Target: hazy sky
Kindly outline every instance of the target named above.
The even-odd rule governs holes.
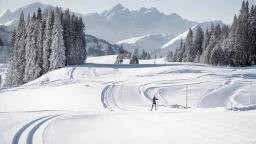
[[[131,10],[136,10],[142,7],[156,7],[160,11],[169,14],[175,12],[182,16],[182,17],[186,19],[200,22],[214,20],[221,20],[231,25],[234,14],[238,14],[240,9],[242,0],[0,0],[0,12],[2,13],[5,9],[9,8],[13,11],[22,6],[35,2],[41,2],[45,4],[50,4],[56,6],[56,5],[60,6],[64,8],[70,8],[71,11],[73,11],[85,14],[95,12],[101,12],[114,6],[119,3],[120,3]],[[249,0],[250,4],[256,4],[256,0]]]

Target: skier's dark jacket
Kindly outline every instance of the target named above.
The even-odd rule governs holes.
[[[158,100],[154,95],[153,100],[153,104],[156,104],[156,100]]]

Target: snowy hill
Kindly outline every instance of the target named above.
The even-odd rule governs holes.
[[[104,107],[113,110],[132,110],[139,109],[143,110],[148,109],[150,103],[149,98],[155,94],[159,97],[159,105],[169,106],[174,105],[185,105],[184,97],[186,85],[189,85],[189,91],[188,106],[194,108],[205,108],[230,107],[231,101],[234,106],[246,106],[249,102],[250,83],[256,78],[255,67],[241,68],[217,67],[212,67],[202,64],[174,63],[165,63],[163,59],[157,59],[155,68],[154,66],[154,60],[141,60],[139,65],[128,65],[128,60],[124,60],[125,65],[114,65],[116,55],[112,56],[94,57],[88,58],[87,64],[76,66],[71,66],[50,72],[36,80],[20,87],[8,89],[2,89],[0,97],[6,103],[2,103],[2,111],[22,111],[46,109],[85,111],[104,110]],[[253,88],[252,93],[254,98],[252,102],[256,103],[255,93]],[[13,98],[22,98],[17,105]],[[55,101],[61,97],[62,101],[55,105]],[[93,101],[86,103],[87,99],[94,99]],[[36,99],[41,99],[47,103],[40,102]],[[125,90],[128,93],[133,93],[133,95],[126,95]],[[23,105],[32,102],[32,105]],[[133,97],[137,97],[135,102]],[[67,104],[72,101],[73,104]],[[253,87],[256,86],[253,82]],[[86,96],[86,93],[91,94]],[[54,101],[47,101],[50,99]]]
[[[136,37],[120,41],[115,44],[121,45],[122,43],[124,47],[124,48],[130,52],[132,52],[134,48],[137,48],[139,51],[140,53],[144,48],[147,52],[152,53],[153,53],[160,48],[164,44],[173,38],[175,36],[171,36],[167,34],[151,34],[143,36],[139,37]]]
[[[185,144],[189,143],[204,144],[218,144],[235,143],[250,144],[255,141],[256,129],[255,121],[256,97],[256,85],[254,81],[256,77],[255,67],[238,68],[234,67],[213,67],[201,64],[179,63],[165,63],[163,59],[157,59],[155,67],[152,60],[142,60],[140,65],[113,65],[116,56],[105,56],[101,57],[88,57],[87,64],[67,67],[50,72],[35,80],[25,85],[18,87],[1,89],[0,100],[0,143],[20,143],[41,144],[45,143],[54,144],[64,144],[73,143],[77,144],[92,143],[100,144],[107,141],[112,144],[123,144],[139,143],[144,144],[161,142],[162,143],[176,143]],[[150,112],[152,95],[156,95],[159,100],[158,102],[157,111]],[[188,106],[192,109],[184,109],[186,102],[186,89],[187,85]],[[249,105],[249,100],[250,92],[252,97],[251,101],[252,105]],[[232,106],[235,112],[229,111]],[[125,64],[129,61],[125,59]]]

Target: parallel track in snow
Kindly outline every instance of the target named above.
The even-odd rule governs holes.
[[[18,130],[18,133],[17,131],[14,137],[13,136],[12,144],[17,144],[21,143],[21,136],[24,135],[25,135],[26,138],[27,136],[26,142],[22,142],[28,144],[33,144],[33,139],[35,134],[40,127],[44,124],[50,120],[55,118],[61,115],[48,115],[50,116],[45,116],[34,120],[28,123]],[[26,130],[30,129],[28,128],[33,128],[29,131],[28,135],[26,135],[24,134]],[[34,125],[36,126],[33,126]]]

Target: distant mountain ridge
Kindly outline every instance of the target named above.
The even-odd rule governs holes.
[[[191,27],[197,24],[199,22],[189,21],[181,18],[182,17],[175,13],[168,15],[160,12],[155,8],[147,8],[143,7],[139,10],[130,11],[129,9],[120,4],[119,4],[114,7],[108,10],[106,10],[99,14],[97,13],[89,14],[85,15],[84,19],[88,30],[88,33],[93,35],[110,41],[111,42],[116,42],[133,37],[143,36],[149,34],[157,34],[166,33],[170,35],[178,35],[186,30]],[[102,33],[103,30],[106,33]]]
[[[75,15],[83,17],[87,32],[86,33],[111,42],[113,43],[116,42],[133,37],[141,36],[149,34],[157,34],[166,33],[170,35],[178,35],[186,30],[191,27],[197,24],[199,22],[189,21],[181,18],[182,17],[175,13],[168,15],[158,11],[156,8],[147,8],[143,7],[139,10],[134,10],[132,11],[120,4],[119,4],[108,10],[106,10],[101,13],[91,13],[86,15],[79,13],[75,13]],[[0,17],[0,22],[1,24],[18,19],[22,10],[24,12],[25,16],[29,13],[36,12],[39,7],[43,10],[48,9],[52,9],[56,7],[47,4],[43,4],[39,2],[36,2],[20,8],[12,12],[8,8]]]

